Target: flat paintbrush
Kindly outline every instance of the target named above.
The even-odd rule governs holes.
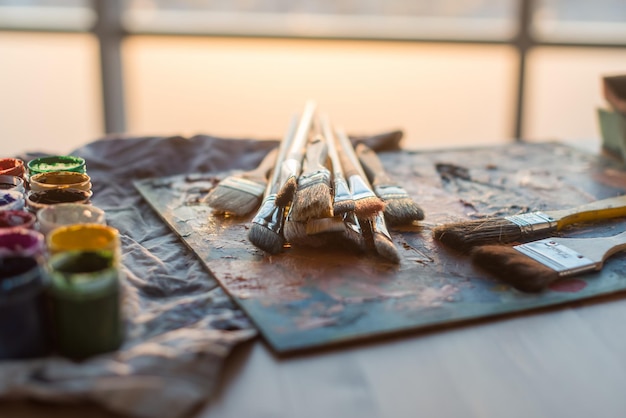
[[[358,144],[355,149],[364,171],[367,176],[376,195],[382,199],[385,203],[384,214],[387,225],[392,226],[412,224],[415,221],[424,220],[424,211],[409,195],[405,189],[387,173],[379,158],[374,151],[364,144]]]
[[[511,247],[502,245],[492,245],[477,247],[471,253],[473,262],[517,289],[526,292],[538,292],[544,289],[559,279],[602,269],[606,259],[618,252],[626,249],[626,231],[613,236],[593,238],[566,238],[554,237],[531,242]]]
[[[328,149],[325,138],[320,135],[314,135],[308,143],[306,149],[302,171],[297,180],[297,188],[292,202],[290,211],[292,219],[296,221],[306,221],[310,219],[333,217],[333,207],[331,189],[331,175],[330,170],[326,167],[328,158]]]
[[[382,257],[392,262],[397,264],[401,262],[400,254],[394,244],[390,234],[386,226],[383,212],[381,211],[365,219],[361,219],[361,224],[364,225],[363,228],[368,228],[366,237],[371,240],[371,245],[376,253]]]
[[[286,133],[280,144],[275,166],[267,185],[262,203],[256,214],[252,220],[248,235],[249,241],[257,247],[266,252],[272,254],[276,254],[282,251],[285,240],[283,235],[283,231],[285,216],[285,207],[275,205],[276,195],[280,185],[280,172],[279,168],[294,137],[296,130],[298,118],[295,116],[291,118],[290,124]]]
[[[337,216],[346,213],[351,212],[355,210],[355,203],[351,193],[342,168],[337,148],[336,141],[329,119],[326,114],[319,117],[322,132],[326,139],[328,150],[328,156],[331,162],[333,178],[333,214]]]
[[[358,217],[363,218],[373,215],[384,209],[384,203],[374,192],[371,188],[355,153],[352,144],[344,131],[340,129],[336,129],[337,148],[342,167],[349,184],[351,193],[355,204],[355,211]]]
[[[567,226],[577,223],[598,221],[617,217],[626,216],[626,195],[596,201],[576,207],[566,209],[540,212],[534,212],[497,218],[491,218],[438,225],[432,231],[433,237],[448,246],[465,252],[475,246],[499,243],[525,242],[549,236]]]
[[[264,192],[267,186],[268,176],[275,164],[278,149],[276,148],[269,152],[255,169],[240,173],[229,175],[218,183],[216,187],[212,189],[202,201],[202,203],[207,204],[217,212],[229,213],[239,216],[245,216],[257,208],[263,198]]]
[[[315,101],[310,100],[305,103],[305,108],[300,118],[296,132],[287,153],[285,160],[280,164],[279,189],[276,196],[276,205],[281,206],[287,206],[292,202],[297,186],[297,179],[301,172],[302,162],[305,150],[305,145],[307,141],[317,105]]]

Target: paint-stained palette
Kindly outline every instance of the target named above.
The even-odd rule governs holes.
[[[255,323],[270,346],[280,354],[355,340],[539,308],[626,290],[626,256],[616,255],[609,260],[601,272],[558,282],[542,294],[524,294],[502,284],[471,264],[468,258],[433,241],[430,231],[434,225],[452,221],[576,206],[594,200],[624,194],[626,190],[626,173],[619,164],[602,156],[594,155],[557,143],[515,144],[499,147],[423,152],[387,152],[379,155],[391,175],[400,181],[425,211],[426,219],[418,225],[390,232],[403,258],[399,266],[374,256],[329,249],[287,248],[281,255],[267,256],[247,240],[250,218],[226,218],[213,213],[199,201],[215,184],[215,178],[225,178],[230,172],[194,174],[138,181],[134,185],[164,220],[198,256],[218,281]],[[626,221],[615,220],[562,231],[564,236],[589,236],[612,235],[626,229]]]

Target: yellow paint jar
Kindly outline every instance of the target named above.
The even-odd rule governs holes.
[[[47,242],[48,252],[52,255],[69,251],[101,251],[106,250],[114,253],[116,262],[119,262],[120,256],[120,239],[118,230],[108,225],[96,224],[77,224],[73,225],[62,226],[51,231],[47,237]]]

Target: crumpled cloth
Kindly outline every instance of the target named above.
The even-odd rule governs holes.
[[[104,138],[85,145],[70,154],[85,158],[93,192],[92,203],[105,211],[108,224],[119,230],[122,244],[123,285],[123,304],[126,326],[126,337],[121,349],[77,362],[57,356],[25,360],[0,362],[0,399],[34,399],[58,402],[92,401],[108,409],[128,416],[149,418],[165,416],[175,418],[183,416],[200,403],[209,399],[218,380],[221,367],[234,346],[256,336],[257,332],[243,312],[236,306],[195,256],[159,217],[133,186],[133,180],[189,173],[204,173],[237,169],[246,170],[256,167],[269,150],[277,146],[277,140],[224,139],[202,135],[190,138],[176,137]],[[356,142],[364,142],[376,150],[397,149],[403,134],[400,130],[373,136],[351,138]],[[44,154],[30,153],[19,157],[26,161]]]

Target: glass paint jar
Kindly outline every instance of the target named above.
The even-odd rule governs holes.
[[[50,255],[70,251],[110,251],[114,254],[116,262],[119,263],[120,255],[120,239],[118,230],[107,225],[97,224],[76,224],[72,225],[62,226],[53,230],[48,234],[46,239],[48,251]]]
[[[0,175],[6,175],[15,176],[19,177],[24,178],[25,170],[24,162],[20,159],[16,158],[0,158]]]
[[[33,229],[36,223],[36,219],[35,215],[29,212],[22,210],[2,210],[0,213],[0,230],[5,230],[9,229],[18,228]]]
[[[44,257],[46,249],[44,236],[39,232],[32,229],[20,228],[10,228],[6,229],[0,229],[0,258],[5,257],[27,257],[40,258]]]
[[[22,193],[26,192],[24,181],[21,177],[17,176],[9,175],[0,175],[0,190],[14,190]]]
[[[25,201],[24,194],[18,191],[14,190],[5,190],[0,192],[0,211],[9,210],[22,210],[25,205]]]
[[[121,311],[120,273],[115,254],[111,251],[79,251],[62,251],[50,257],[48,264],[48,272],[50,279],[50,297],[52,317],[52,332],[56,350],[63,356],[80,359],[117,349],[122,343],[124,338],[122,309]]]
[[[92,185],[89,176],[85,173],[66,171],[56,171],[54,172],[49,172],[41,173],[30,176],[29,182],[30,190],[34,192],[53,189],[65,188],[69,188],[91,192]]]
[[[60,155],[62,156],[52,156],[42,157],[31,160],[27,163],[28,173],[29,177],[40,173],[56,171],[69,171],[82,173],[86,173],[86,163],[84,159],[80,157],[68,155],[66,156]]]
[[[42,209],[51,205],[66,203],[90,204],[91,192],[68,188],[66,189],[53,189],[38,191],[32,191],[27,194],[26,199],[26,205],[27,209],[35,213]]]
[[[10,256],[0,258],[0,360],[7,359],[17,359],[37,357],[47,354],[50,350],[49,328],[45,313],[45,292],[48,282],[43,268],[37,259],[32,257]]]
[[[59,203],[61,204],[51,205],[42,209],[37,212],[38,228],[45,236],[58,227],[77,224],[106,224],[105,215],[104,210],[92,205],[79,204],[75,203]]]

